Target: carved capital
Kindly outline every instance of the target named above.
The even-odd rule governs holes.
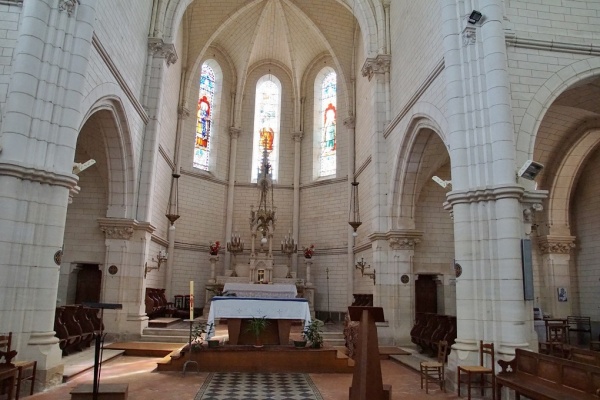
[[[379,54],[376,58],[367,58],[363,66],[361,71],[363,77],[368,77],[369,81],[371,80],[374,74],[383,74],[389,72],[390,70],[391,57],[388,55]]]
[[[190,114],[190,110],[186,107],[184,106],[180,106],[178,109],[178,115],[181,119],[185,119],[188,118]]]
[[[98,222],[100,230],[105,233],[105,239],[117,239],[130,240],[132,237],[135,230],[143,230],[151,234],[155,229],[150,223],[141,223],[132,219],[108,218],[98,218]]]
[[[148,38],[148,47],[151,53],[156,57],[165,59],[168,66],[175,63],[178,59],[178,58],[174,44],[169,43],[165,43],[162,39],[158,38]]]
[[[355,129],[355,119],[354,115],[343,120],[343,125],[348,129]]]
[[[236,127],[230,127],[229,130],[230,137],[233,139],[238,139],[241,133],[241,129]]]
[[[466,46],[471,45],[476,43],[477,36],[476,35],[476,28],[472,26],[466,26],[462,32],[463,45]]]
[[[71,17],[76,7],[76,5],[80,4],[80,0],[60,0],[59,3],[59,12],[66,11],[68,16]]]
[[[394,250],[414,250],[417,244],[419,244],[421,240],[422,232],[411,230],[396,230],[394,231],[389,231],[386,235],[390,248]]]
[[[538,238],[538,243],[540,250],[543,254],[569,254],[571,250],[575,248],[576,246],[574,242],[576,237],[568,236],[561,237],[555,236],[543,236]]]

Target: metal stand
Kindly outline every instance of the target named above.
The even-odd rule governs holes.
[[[194,320],[190,319],[186,319],[185,322],[190,322],[188,346],[188,360],[183,364],[183,368],[182,373],[184,377],[188,364],[195,364],[196,368],[196,372],[198,373],[200,372],[199,367],[199,365],[197,361],[191,360],[192,348],[192,331]]]
[[[101,332],[94,334],[95,342],[94,372],[93,383],[93,400],[98,400],[99,392],[102,356],[104,339],[106,335],[103,331],[103,313],[104,309],[122,309],[122,304],[112,303],[88,303],[84,302],[83,305],[87,307],[100,309],[100,324]]]
[[[325,319],[325,324],[333,324],[333,322],[331,318],[330,306],[330,302],[329,277],[329,269],[327,266],[326,270],[327,290],[327,304],[328,316],[326,320]]]
[[[93,400],[98,400],[99,392],[99,385],[101,369],[101,364],[103,349],[103,345],[106,334],[102,333],[94,334],[95,340],[95,351],[94,366],[93,389]],[[104,310],[101,309],[101,316]]]

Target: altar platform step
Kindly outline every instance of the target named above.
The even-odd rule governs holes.
[[[327,346],[320,349],[304,348],[296,348],[292,345],[266,345],[261,348],[245,345],[222,345],[216,348],[210,348],[204,347],[196,352],[189,353],[185,347],[170,354],[157,363],[157,371],[183,371],[184,364],[188,361],[196,361],[199,371],[204,372],[267,372],[306,373],[353,373],[354,362],[342,352],[335,348]],[[196,370],[196,364],[188,364],[185,372],[192,372]]]
[[[345,345],[345,339],[342,331],[323,331],[322,334],[324,342],[325,345],[328,346],[332,347],[343,346]]]
[[[94,345],[81,351],[62,357],[62,363],[64,364],[64,368],[62,382],[64,383],[69,381],[80,374],[89,370],[93,369],[95,361],[95,352]],[[114,350],[109,349],[102,351],[101,363],[106,363],[106,362],[124,354],[124,350]]]

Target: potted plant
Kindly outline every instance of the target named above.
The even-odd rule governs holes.
[[[298,340],[293,340],[294,347],[299,348],[303,348],[306,346],[307,342],[307,340],[303,332],[302,335],[300,339]]]
[[[247,331],[252,333],[255,337],[255,347],[262,347],[260,336],[266,329],[270,322],[266,319],[266,315],[262,317],[254,317],[249,320],[248,323]]]
[[[191,334],[190,351],[195,352],[199,351],[201,348],[203,338],[202,337],[203,334],[206,333],[206,324],[200,323],[193,325]]]
[[[313,319],[305,328],[303,332],[303,336],[310,342],[310,347],[315,348],[321,348],[323,345],[323,340],[321,328],[324,324],[321,320]]]
[[[207,344],[209,348],[215,348],[219,346],[220,344],[220,339],[216,339],[212,338],[214,339],[207,339]],[[207,325],[207,337],[208,337],[215,333],[214,330],[214,323],[212,323]]]

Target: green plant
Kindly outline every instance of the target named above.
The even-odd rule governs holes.
[[[199,351],[201,348],[203,337],[202,335],[207,332],[206,329],[206,324],[202,323],[197,324],[193,325],[191,335],[191,351]]]
[[[256,340],[256,344],[259,345],[260,343],[260,336],[266,329],[270,322],[266,319],[266,315],[262,317],[253,317],[248,321],[247,332],[251,332],[255,336]]]
[[[302,333],[304,337],[311,343],[310,347],[315,348],[321,348],[323,345],[323,338],[321,328],[324,324],[321,320],[313,319],[305,328]]]

